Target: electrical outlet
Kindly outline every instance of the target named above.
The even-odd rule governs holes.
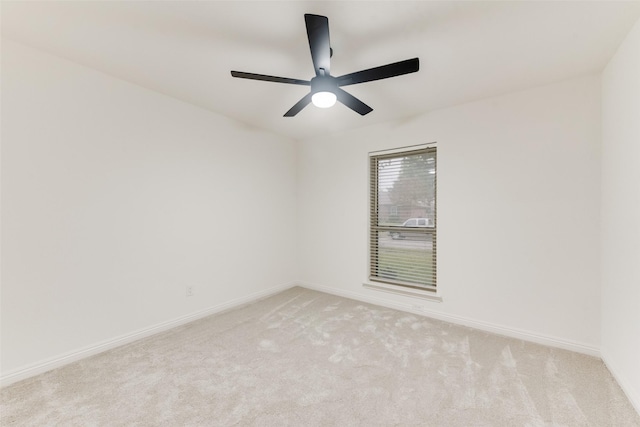
[[[186,289],[186,296],[189,297],[194,295],[194,287],[192,286],[187,286]]]

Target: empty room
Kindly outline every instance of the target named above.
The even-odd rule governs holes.
[[[254,1],[53,1],[1,1],[1,185],[0,426],[547,426],[640,427],[640,1]]]

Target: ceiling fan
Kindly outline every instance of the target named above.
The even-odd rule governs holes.
[[[324,16],[304,14],[311,55],[316,75],[311,81],[236,71],[230,71],[233,77],[273,82],[310,86],[310,92],[285,113],[283,117],[293,117],[311,102],[321,108],[327,108],[333,106],[338,101],[361,115],[365,115],[374,110],[355,97],[345,91],[340,87],[383,79],[416,72],[419,70],[419,58],[414,58],[335,77],[330,75],[330,59],[333,53],[330,44],[328,18]]]

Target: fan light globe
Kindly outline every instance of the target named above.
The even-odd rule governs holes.
[[[329,108],[336,104],[337,97],[334,93],[327,91],[321,91],[313,94],[312,97],[312,102],[316,107],[323,108]]]

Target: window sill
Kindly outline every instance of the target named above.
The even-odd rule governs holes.
[[[416,289],[406,288],[399,286],[390,285],[381,283],[367,282],[363,283],[363,288],[379,291],[400,295],[411,297],[418,298],[435,302],[441,302],[443,301],[442,297],[433,292],[429,291],[424,291]]]

